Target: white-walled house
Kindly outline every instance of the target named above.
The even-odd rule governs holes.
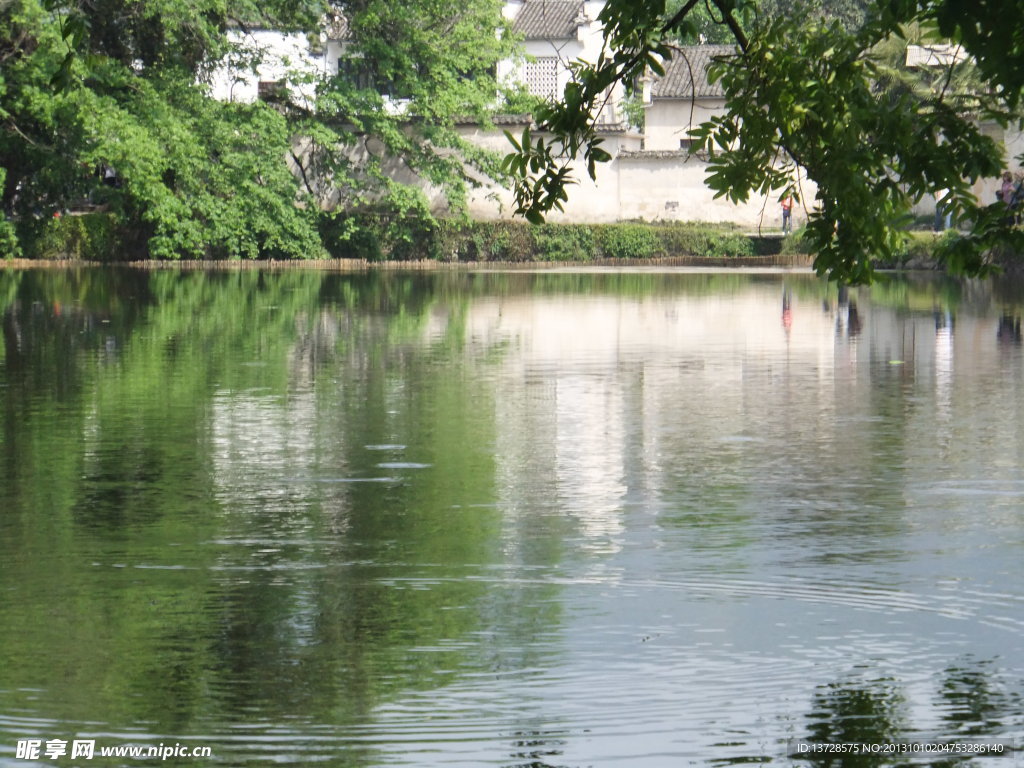
[[[926,45],[908,45],[905,54],[905,65],[910,69],[943,68],[966,61],[970,58],[960,45],[933,43]],[[979,131],[1003,146],[1007,165],[1006,170],[1019,174],[1022,170],[1020,158],[1024,153],[1024,133],[1013,122],[1005,128],[992,120],[979,122]],[[972,188],[972,193],[981,204],[992,204],[996,199],[996,192],[1001,188],[1001,178],[978,179]],[[915,207],[915,212],[919,215],[931,215],[935,209],[934,197],[926,196]]]
[[[556,222],[608,222],[637,219],[651,221],[707,221],[736,224],[751,228],[775,229],[781,226],[781,210],[776,200],[755,196],[740,206],[714,196],[705,183],[708,165],[705,156],[689,153],[689,130],[724,110],[724,97],[719,85],[708,82],[707,69],[713,57],[731,52],[728,46],[695,46],[680,48],[666,65],[666,73],[644,89],[650,99],[645,105],[645,127],[642,133],[628,125],[620,106],[621,90],[611,94],[610,105],[598,122],[599,134],[613,160],[598,166],[596,182],[590,179],[583,163],[574,163],[574,175],[579,183],[570,187],[564,212],[553,211],[547,219]],[[569,75],[567,63],[574,58],[595,61],[603,41],[599,25],[593,22],[604,3],[567,2],[563,0],[527,0],[506,5],[506,14],[514,20],[513,29],[525,37],[528,54],[537,62],[547,58],[539,73],[527,63],[516,70],[509,64],[502,74],[515,76],[537,95],[549,96],[551,78],[559,77],[558,87],[563,89]],[[509,192],[488,188],[471,195],[471,213],[478,218],[508,217],[512,201]],[[498,152],[510,150],[505,139],[477,133],[471,137]],[[798,209],[794,214],[798,222],[804,217]],[[543,80],[543,72],[556,72]]]
[[[734,204],[722,198],[716,199],[705,183],[708,170],[707,155],[702,152],[691,152],[692,140],[691,131],[710,119],[725,113],[725,96],[720,84],[709,80],[708,69],[716,58],[731,55],[735,48],[725,45],[694,45],[675,48],[670,59],[664,62],[664,75],[652,78],[645,107],[643,146],[641,151],[624,153],[618,158],[623,189],[638,191],[622,206],[628,217],[649,220],[705,221],[736,224],[751,228],[776,229],[781,227],[781,209],[776,196],[753,195],[746,203]],[[802,184],[803,199],[810,200],[813,196],[813,187]],[[806,216],[799,205],[793,212],[798,226]]]
[[[777,229],[781,222],[781,210],[775,197],[754,197],[739,206],[714,197],[705,184],[708,164],[701,153],[690,153],[690,129],[725,110],[721,86],[708,80],[707,69],[715,57],[730,53],[730,46],[681,46],[667,63],[664,76],[653,79],[645,88],[645,125],[642,132],[630,125],[622,108],[623,85],[615,85],[598,119],[599,134],[613,160],[598,166],[597,181],[590,180],[582,163],[574,164],[578,184],[571,186],[564,211],[550,214],[551,222],[608,222],[631,219],[730,222],[743,226]],[[212,73],[209,85],[214,96],[225,101],[249,102],[272,97],[284,85],[306,108],[312,108],[317,79],[338,75],[348,41],[348,26],[340,16],[325,24],[319,37],[268,30],[234,30],[229,35],[241,54],[228,59]],[[595,61],[605,43],[598,18],[605,0],[507,0],[502,11],[512,30],[523,39],[523,58],[498,63],[498,81],[523,84],[532,94],[557,99],[569,79],[571,61]],[[470,214],[481,219],[509,218],[513,212],[511,191],[491,185],[469,192]],[[511,150],[502,130],[518,134],[527,125],[522,115],[496,118],[496,128],[485,131],[474,125],[463,126],[463,136],[501,155]],[[961,54],[942,46],[908,46],[906,64],[911,67],[945,66]],[[983,123],[981,130],[1003,144],[1010,159],[1024,152],[1024,134]],[[981,202],[992,202],[998,180],[980,180],[974,190]],[[403,164],[397,162],[392,170],[402,183],[418,182]],[[797,178],[806,205],[813,201],[814,186]],[[423,184],[424,190],[440,208],[444,206],[441,193]],[[918,212],[928,213],[935,203],[922,199]],[[798,226],[805,214],[799,205],[793,214]],[[1010,170],[1019,170],[1018,162],[1008,159]]]
[[[500,62],[497,69],[498,81],[505,85],[522,85],[533,95],[548,99],[559,98],[571,77],[570,63],[579,61],[596,62],[604,44],[603,31],[597,16],[604,6],[604,0],[508,0],[503,9],[503,16],[510,21],[510,30],[522,40],[524,56],[520,59]],[[606,166],[600,167],[597,182],[591,181],[582,163],[575,163],[575,176],[580,182],[570,188],[570,199],[564,212],[553,212],[548,220],[569,222],[614,221],[622,218],[617,175]],[[597,118],[599,133],[604,141],[602,148],[615,157],[624,151],[639,150],[642,139],[639,133],[630,130],[621,103],[624,93],[623,85],[615,84]],[[512,193],[508,190],[489,185],[471,192],[468,203],[471,215],[481,219],[509,218],[513,210]],[[526,116],[507,116],[496,119],[499,130],[482,130],[475,126],[466,126],[462,132],[466,138],[499,154],[508,153],[512,149],[503,133],[505,129],[516,135],[527,126]]]
[[[673,53],[672,59],[665,63],[665,73],[651,84],[649,101],[645,108],[644,149],[652,151],[689,150],[691,144],[690,131],[709,119],[725,112],[725,98],[720,83],[708,81],[707,70],[716,57],[730,55],[735,51],[732,46],[720,45],[683,46]]]
[[[560,97],[571,78],[569,64],[577,60],[596,62],[604,43],[603,30],[597,16],[605,5],[604,0],[509,0],[502,9],[504,17],[510,20],[512,31],[522,38],[525,60],[501,62],[498,67],[499,82],[524,84],[531,94],[549,99]],[[623,128],[626,121],[620,105],[624,90],[621,84],[615,84],[608,101],[598,118],[599,124]]]
[[[222,101],[250,103],[262,98],[272,98],[276,90],[282,87],[288,87],[293,97],[306,108],[313,108],[317,80],[337,74],[342,44],[337,37],[338,25],[325,25],[324,31],[315,40],[303,33],[286,33],[268,29],[232,30],[228,33],[229,41],[239,49],[237,53],[229,55],[211,75],[209,84],[212,96]]]
[[[756,197],[739,206],[714,197],[704,183],[707,161],[688,152],[688,130],[724,108],[720,89],[708,82],[706,69],[713,56],[728,52],[726,47],[697,46],[681,49],[667,65],[666,74],[651,84],[644,134],[629,124],[621,103],[625,93],[621,84],[615,84],[598,118],[599,134],[613,160],[599,165],[596,181],[590,179],[582,162],[574,166],[578,184],[571,186],[564,211],[550,214],[550,221],[599,223],[624,220],[732,222],[747,227],[776,228],[781,224],[777,201]],[[251,102],[270,97],[283,86],[305,106],[312,109],[317,79],[338,75],[348,41],[348,27],[339,17],[326,24],[318,37],[265,30],[231,31],[231,39],[243,52],[237,57],[228,57],[209,79],[212,95],[225,101]],[[605,0],[507,0],[502,13],[523,41],[525,55],[521,60],[500,62],[496,70],[500,82],[524,84],[533,94],[549,98],[559,96],[569,79],[571,61],[595,61],[605,42],[598,17]],[[469,192],[470,215],[483,219],[510,218],[513,210],[511,191],[492,184]],[[502,130],[520,133],[527,123],[511,116],[496,119],[496,129],[486,130],[467,124],[462,131],[465,137],[501,155],[511,150]],[[403,184],[416,181],[400,162],[392,169]],[[445,205],[440,191],[421,185],[439,209]]]

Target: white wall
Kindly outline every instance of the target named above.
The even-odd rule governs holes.
[[[568,187],[569,198],[562,212],[555,211],[546,217],[548,221],[559,223],[608,223],[625,220],[666,221],[702,221],[733,223],[748,228],[781,229],[781,209],[775,197],[754,196],[745,203],[736,205],[722,198],[715,199],[705,182],[707,162],[681,151],[639,151],[639,136],[631,134],[610,134],[603,146],[615,157],[610,163],[598,164],[596,182],[590,180],[584,165],[579,162],[573,164],[574,174],[579,183]],[[513,207],[511,192],[490,185],[471,192],[469,199],[470,212],[475,218],[488,219],[511,218]],[[467,128],[464,137],[500,154],[506,154],[511,148],[501,131],[484,132]],[[794,224],[799,227],[807,218],[801,205],[794,206]],[[804,198],[809,202],[813,201],[815,187],[804,180],[802,187]],[[520,127],[509,128],[512,135],[519,135]]]
[[[1024,152],[1024,134],[1017,128],[1004,129],[996,123],[986,122],[979,125],[982,134],[990,137],[1004,148],[1004,169],[1016,174],[1023,170],[1020,157]],[[978,202],[984,206],[996,202],[996,193],[1001,187],[1001,177],[978,179],[971,189]],[[914,213],[921,216],[933,215],[935,210],[935,201],[931,195],[927,195],[912,208]]]
[[[688,139],[690,129],[695,128],[707,120],[724,112],[724,100],[704,98],[691,101],[679,99],[657,99],[645,109],[645,149],[655,151],[672,151],[681,149],[680,141]]]
[[[777,200],[757,197],[739,206],[714,197],[705,184],[706,164],[678,149],[688,127],[710,118],[722,104],[719,100],[703,99],[692,104],[683,100],[657,100],[647,111],[647,136],[625,132],[606,133],[604,147],[615,159],[609,163],[599,164],[597,181],[591,181],[582,162],[573,163],[578,184],[570,186],[564,212],[553,212],[548,218],[552,222],[606,223],[630,219],[731,222],[751,228],[778,229],[782,219]],[[335,75],[342,46],[336,41],[325,41],[312,51],[307,36],[265,31],[248,33],[232,32],[233,42],[262,57],[258,75],[240,62],[227,62],[215,71],[210,83],[214,96],[226,101],[255,102],[260,82]],[[559,56],[563,62],[598,56],[603,40],[596,18],[604,2],[587,2],[585,8],[591,22],[580,27],[577,39],[557,43],[530,40],[526,52],[533,56]],[[483,219],[512,218],[513,204],[512,192],[481,179],[483,185],[469,194],[470,215]],[[462,135],[502,156],[512,150],[501,129],[485,131],[467,125]],[[417,180],[397,159],[388,172],[401,183],[419,184],[439,213],[446,208],[441,191]],[[312,106],[315,83],[294,84],[293,89]],[[521,76],[523,64],[503,63],[506,76]],[[512,2],[505,5],[506,16],[512,19],[522,4]],[[798,205],[794,215],[798,226],[805,217]],[[564,87],[569,72],[562,67],[559,84]],[[352,151],[354,161],[365,149],[359,146]],[[515,136],[523,130],[521,125],[508,127]],[[804,189],[806,199],[813,200],[813,188]],[[1024,139],[1016,137],[1021,146],[1018,151],[1024,151]],[[642,138],[647,152],[639,152]],[[325,204],[333,197],[325,193]]]
[[[547,219],[553,222],[611,222],[619,219],[619,178],[616,160],[597,166],[597,182],[590,180],[585,165],[579,161],[573,162],[574,176],[580,183],[568,187],[569,199],[563,212],[554,211]],[[478,189],[470,190],[468,201],[470,214],[475,218],[487,220],[512,218],[514,208],[512,191],[488,183]],[[501,129],[485,131],[467,125],[461,132],[464,138],[502,156],[510,152],[512,148]],[[611,134],[601,147],[616,157],[622,150],[639,149],[640,137],[634,134]],[[513,136],[519,136],[524,126],[505,126]]]
[[[617,159],[620,201],[619,209],[620,219],[638,219],[648,221],[701,221],[733,223],[751,228],[781,229],[781,210],[776,200],[754,195],[745,203],[737,205],[722,198],[715,199],[712,192],[704,183],[708,164],[683,152],[665,153],[645,153],[630,153]],[[805,218],[802,211],[794,210],[797,227]]]
[[[296,80],[326,77],[337,73],[338,45],[323,43],[320,51],[312,50],[307,35],[298,33],[290,34],[269,30],[256,30],[249,32],[229,31],[229,41],[241,49],[239,54],[228,55],[210,77],[211,95],[221,101],[251,103],[258,99],[258,82],[263,81],[280,81],[289,83],[293,94],[297,94],[304,106],[312,108],[316,86],[314,82],[295,82]],[[258,73],[254,73],[250,65],[251,56],[258,59]]]

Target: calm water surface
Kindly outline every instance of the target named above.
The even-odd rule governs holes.
[[[800,743],[980,741],[1005,744],[1008,755],[972,760],[971,765],[1017,765],[1024,732],[1024,288],[1015,284],[902,278],[846,293],[802,273],[371,274],[0,271],[0,765],[32,765],[15,754],[18,740],[87,739],[101,745],[209,745],[213,759],[171,758],[164,765],[645,767],[761,762],[783,765],[952,765],[934,756],[837,757],[800,752]],[[127,758],[45,759],[44,765],[145,765]]]

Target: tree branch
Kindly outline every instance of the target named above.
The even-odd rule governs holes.
[[[711,0],[714,4],[723,13],[723,21],[729,28],[737,42],[738,45],[743,52],[747,51],[749,47],[749,41],[745,33],[733,15],[731,7],[729,7],[729,0]]]
[[[661,33],[665,34],[679,25],[688,14],[701,0],[689,0],[675,15],[662,26]]]
[[[306,170],[301,160],[292,149],[290,154],[298,169],[302,178],[303,183],[310,194],[315,196],[316,192],[311,185],[307,175]]]

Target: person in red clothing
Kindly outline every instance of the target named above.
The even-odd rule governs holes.
[[[793,231],[793,195],[786,195],[782,200],[782,234],[787,234]]]
[[[792,232],[792,218],[793,196],[787,193],[787,195],[781,200],[782,214],[782,230],[784,235],[788,234]]]

